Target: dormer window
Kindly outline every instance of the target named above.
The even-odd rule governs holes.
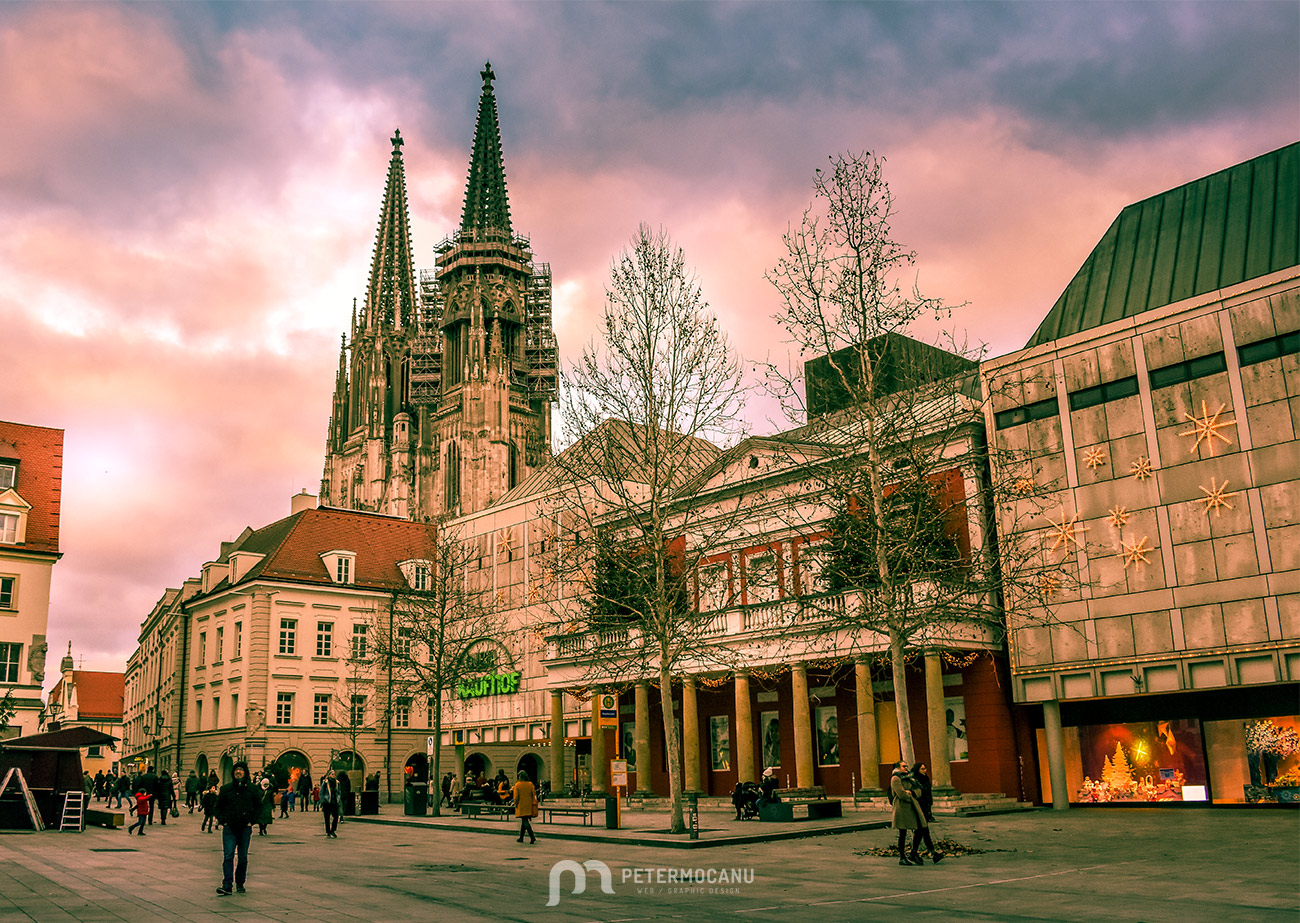
[[[0,515],[0,543],[9,544],[17,544],[19,541],[19,533],[20,517],[15,514],[4,513]]]
[[[330,577],[336,584],[352,584],[355,580],[355,551],[335,550],[320,555]]]
[[[5,490],[14,487],[16,483],[18,466],[16,461],[4,460],[0,462],[0,490]]]
[[[413,559],[398,563],[398,567],[410,587],[416,591],[428,591],[432,586],[432,564],[429,560]]]

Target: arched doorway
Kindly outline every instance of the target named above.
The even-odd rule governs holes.
[[[427,755],[423,753],[414,753],[406,759],[405,767],[407,771],[404,774],[407,781],[416,782],[427,782],[429,778],[429,767]]]
[[[209,765],[206,755],[201,753],[196,757],[195,764],[195,773],[206,787],[207,778],[209,773]]]
[[[490,778],[492,767],[491,760],[484,754],[480,752],[466,754],[464,766],[467,774],[476,778],[480,775],[486,778]]]
[[[337,753],[332,760],[330,766],[338,773],[347,773],[353,791],[359,793],[362,789],[365,776],[366,764],[364,759],[361,755],[349,750],[345,750]]]
[[[287,786],[291,791],[297,792],[300,781],[305,774],[310,781],[310,760],[305,754],[298,750],[286,750],[277,757],[270,767],[277,785],[283,787]]]
[[[520,772],[526,772],[529,780],[540,788],[544,779],[545,762],[536,753],[528,752],[520,756],[516,768],[516,776]]]
[[[219,774],[222,784],[226,784],[232,781],[233,777],[233,758],[227,753],[222,755],[219,762]]]

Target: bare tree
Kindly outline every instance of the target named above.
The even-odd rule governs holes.
[[[1053,588],[1042,579],[1044,563],[1037,547],[1004,548],[1000,562],[992,531],[992,501],[1016,475],[1016,463],[991,465],[983,429],[985,396],[979,388],[977,359],[951,340],[941,349],[908,336],[921,318],[947,319],[952,309],[899,280],[916,259],[892,235],[893,198],[883,175],[884,159],[866,152],[833,157],[829,171],[816,171],[813,204],[784,236],[786,254],[767,275],[782,298],[776,317],[806,361],[802,402],[795,376],[771,366],[775,391],[786,401],[787,414],[809,418],[797,441],[818,446],[821,457],[809,472],[818,483],[818,502],[798,504],[796,516],[822,517],[819,526],[827,532],[823,577],[829,590],[847,592],[844,605],[827,606],[823,614],[866,652],[887,648],[895,693],[901,753],[906,762],[914,759],[905,671],[908,651],[1001,638],[1004,627],[1002,603],[1008,592],[1040,594]]]
[[[374,625],[375,672],[389,687],[390,698],[425,699],[430,704],[432,717],[430,735],[439,743],[447,710],[458,706],[461,690],[500,668],[512,644],[507,622],[498,610],[491,590],[470,574],[470,563],[478,558],[478,549],[445,521],[437,524],[431,559],[406,561],[410,586],[394,593],[389,613],[377,613]],[[434,746],[429,780],[433,815],[441,813],[436,786],[441,776],[441,744]]]
[[[368,639],[354,638],[346,660],[347,672],[343,680],[342,694],[331,695],[327,713],[328,722],[345,740],[348,758],[342,771],[349,772],[356,770],[356,761],[359,754],[359,741],[366,733],[376,731],[381,725],[382,711],[374,708],[375,673]],[[341,761],[341,752],[331,762],[330,768],[336,768],[334,764]]]
[[[692,485],[740,433],[745,390],[742,367],[706,302],[682,250],[664,233],[642,224],[629,247],[613,260],[599,342],[589,344],[563,376],[562,426],[571,446],[554,460],[551,510],[558,527],[551,563],[560,586],[556,611],[563,626],[582,625],[589,629],[584,654],[588,681],[618,684],[652,677],[659,687],[669,767],[673,832],[683,832],[681,744],[672,713],[672,684],[687,671],[725,662],[727,652],[704,632],[689,587],[699,562],[728,539],[741,502],[738,495],[705,507],[691,503]]]

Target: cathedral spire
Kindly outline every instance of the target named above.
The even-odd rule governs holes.
[[[398,130],[390,140],[393,146],[379,222],[364,310],[364,320],[368,329],[390,326],[400,328],[414,327],[416,317],[416,296],[406,184],[401,149],[404,142]]]
[[[495,76],[489,61],[481,73],[483,84],[475,130],[474,144],[469,170],[461,228],[461,232],[494,230],[512,236],[496,102],[492,84]]]

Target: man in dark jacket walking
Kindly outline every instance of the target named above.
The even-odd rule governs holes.
[[[200,786],[200,782],[194,770],[191,770],[185,782],[186,804],[189,813],[192,814],[198,805],[198,801]]]
[[[341,805],[342,793],[341,787],[334,770],[330,768],[320,785],[320,805],[324,821],[326,836],[337,838],[336,832]]]
[[[176,797],[174,782],[170,773],[165,771],[156,775],[154,793],[160,815],[160,825],[166,825],[169,812]]]
[[[217,799],[216,812],[217,822],[222,824],[223,860],[223,880],[216,893],[227,897],[231,892],[232,880],[236,891],[245,893],[248,850],[251,838],[252,825],[257,819],[261,806],[260,792],[251,783],[247,764],[241,760],[233,765],[233,780],[221,788]]]

